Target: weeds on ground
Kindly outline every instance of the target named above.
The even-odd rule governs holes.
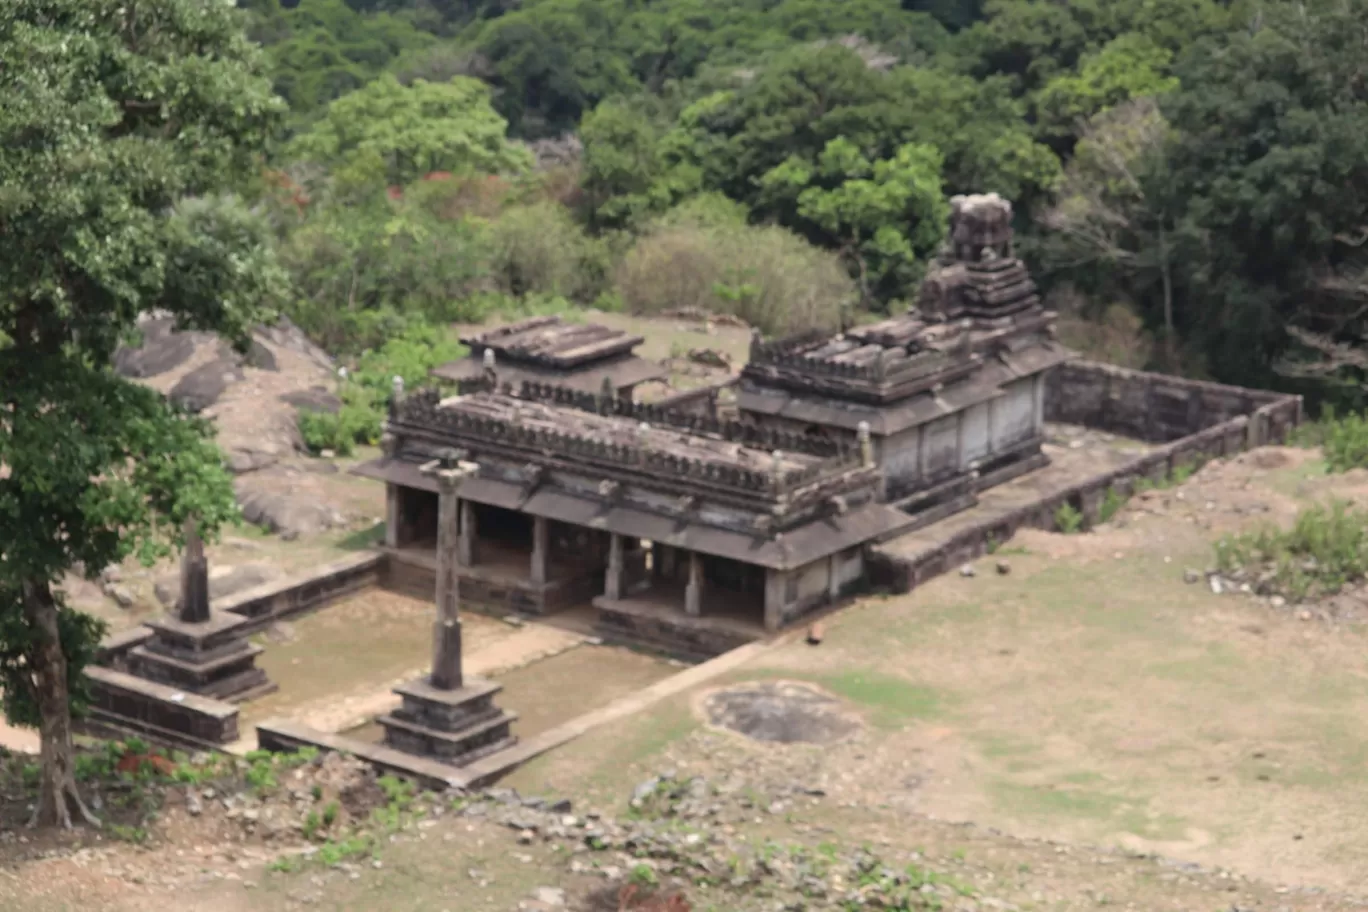
[[[345,832],[330,835],[307,854],[282,856],[271,863],[270,870],[283,873],[297,871],[312,863],[331,868],[345,862],[371,856],[388,836],[401,830],[422,814],[414,805],[417,792],[413,783],[387,775],[377,778],[377,784],[385,795],[385,804],[372,810],[368,821]],[[331,801],[320,812],[313,810],[306,816],[303,827],[306,840],[316,841],[323,832],[331,829],[339,817],[340,809],[337,801]]]
[[[1368,575],[1368,513],[1339,499],[1326,504],[1317,504],[1300,511],[1291,529],[1285,530],[1269,527],[1253,532],[1223,537],[1215,546],[1218,569],[1236,579],[1249,579],[1260,594],[1277,593],[1295,601],[1336,593],[1348,584],[1362,580]]]
[[[1074,534],[1082,530],[1084,515],[1071,504],[1066,502],[1057,509],[1054,515],[1054,520],[1057,531],[1063,534]]]
[[[1339,418],[1331,407],[1327,407],[1319,420],[1307,423],[1295,428],[1290,436],[1290,441],[1295,445],[1306,447],[1321,446],[1329,473],[1344,472],[1355,468],[1368,467],[1368,418],[1361,414],[1350,414]]]

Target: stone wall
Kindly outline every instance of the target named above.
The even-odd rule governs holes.
[[[112,669],[94,666],[85,669],[91,692],[90,717],[97,727],[102,725],[135,732],[157,742],[183,747],[199,748],[223,745],[238,739],[238,708],[228,703],[184,692]]]
[[[291,577],[247,590],[215,601],[212,609],[252,619],[253,623],[245,630],[252,632],[263,629],[278,620],[308,611],[376,584],[385,556],[375,552],[367,551],[333,561],[306,575]]]
[[[1085,529],[1096,522],[1108,488],[1124,496],[1132,494],[1139,479],[1162,480],[1181,467],[1194,468],[1209,460],[1232,455],[1261,445],[1285,442],[1287,434],[1301,419],[1301,398],[1250,392],[1251,413],[1227,418],[1153,450],[1116,469],[1066,484],[1008,513],[993,516],[959,530],[934,545],[912,554],[873,548],[867,562],[871,583],[900,593],[909,591],[919,584],[987,553],[992,546],[1007,541],[1021,528],[1054,529],[1056,513],[1065,503],[1082,512]],[[1213,386],[1222,397],[1232,388],[1199,383],[1195,395],[1207,396]],[[1152,376],[1125,371],[1139,385]],[[1234,398],[1223,400],[1228,407]]]
[[[738,377],[730,377],[720,382],[692,389],[674,392],[652,403],[655,407],[679,413],[706,416],[715,420],[718,416],[720,394],[725,390],[734,387],[738,381]]]
[[[1248,389],[1120,368],[1111,365],[1080,360],[1063,364],[1050,372],[1045,399],[1046,421],[1082,425],[1153,443],[1169,443],[1243,415],[1253,418],[1258,411],[1268,423],[1266,440],[1282,440],[1288,428],[1300,421],[1300,398],[1273,392]]]
[[[238,739],[238,709],[231,704],[187,693],[127,674],[129,652],[152,637],[150,628],[138,626],[107,637],[96,652],[96,665],[85,670],[92,694],[92,720],[99,729],[134,731],[159,743],[198,747],[223,744]],[[211,608],[251,619],[244,632],[262,629],[273,622],[317,607],[376,583],[384,555],[368,552],[337,559],[309,574],[277,581],[215,601]]]

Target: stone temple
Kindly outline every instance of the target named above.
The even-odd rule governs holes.
[[[995,195],[954,197],[949,242],[922,286],[916,311],[834,336],[806,335],[767,343],[756,337],[735,398],[744,420],[754,425],[853,444],[862,426],[868,427],[881,477],[879,496],[928,522],[973,504],[976,492],[1046,464],[1042,453],[1045,388],[1049,371],[1070,356],[1053,334],[1054,314],[1044,310],[1024,264],[1013,255],[1010,204]]]
[[[531,320],[468,337],[473,356],[434,373],[458,383],[454,396],[432,389],[394,396],[382,457],[353,471],[387,483],[389,584],[428,598],[434,590],[439,519],[437,487],[420,468],[448,450],[479,469],[459,485],[456,515],[460,599],[496,611],[538,615],[592,602],[604,634],[689,654],[712,655],[788,625],[864,584],[864,547],[971,505],[982,489],[1042,465],[1045,375],[1069,355],[1053,338],[1052,323],[1022,262],[1013,256],[1009,203],[993,195],[954,198],[950,243],[923,286],[919,311],[829,337],[808,336],[769,342],[756,338],[737,393],[738,420],[725,420],[631,401],[632,385],[651,376],[629,359],[637,340],[600,327],[569,327],[554,320]]]

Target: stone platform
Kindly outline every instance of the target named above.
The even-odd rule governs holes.
[[[687,615],[682,609],[682,596],[676,598],[674,593],[658,595],[650,591],[621,599],[595,598],[592,603],[598,611],[596,631],[604,640],[663,654],[690,662],[703,661],[766,637],[767,633],[762,623],[738,616],[743,609],[721,612],[719,598],[715,593],[705,596],[704,613],[700,616]],[[763,608],[750,605],[751,613],[763,613]]]
[[[220,612],[212,612],[206,621],[193,622],[170,616],[145,621],[153,636],[129,651],[127,659],[130,671],[136,676],[193,694],[233,702],[241,702],[273,692],[278,688],[254,662],[263,649],[246,640],[250,619]]]
[[[494,705],[493,700],[502,689],[500,684],[479,679],[467,679],[462,687],[450,690],[439,689],[425,678],[398,686],[393,691],[403,699],[400,708],[375,720],[384,728],[384,745],[411,755],[427,757],[458,767],[514,745],[518,739],[509,731],[517,716]]]

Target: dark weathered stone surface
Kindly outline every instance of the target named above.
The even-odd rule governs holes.
[[[194,332],[178,332],[174,330],[174,320],[164,317],[144,321],[139,326],[141,337],[137,345],[120,347],[116,352],[113,361],[115,368],[121,375],[132,378],[150,378],[166,373],[180,366],[192,357],[197,346],[212,337],[207,334]]]
[[[192,412],[199,412],[214,404],[231,384],[243,379],[242,369],[233,361],[226,358],[218,358],[188,373],[168,392],[168,398],[174,403]]]
[[[257,369],[271,371],[279,371],[279,366],[275,354],[266,346],[258,340],[253,339],[246,355],[245,360],[248,365]]]
[[[341,407],[340,399],[332,393],[320,387],[314,387],[308,390],[289,393],[281,396],[281,400],[303,411],[315,411],[329,413],[336,413]]]
[[[704,705],[709,721],[714,725],[732,730],[755,740],[780,743],[808,743],[825,744],[837,742],[853,734],[861,724],[833,697],[805,684],[779,681],[741,684],[714,693],[707,698]]]

